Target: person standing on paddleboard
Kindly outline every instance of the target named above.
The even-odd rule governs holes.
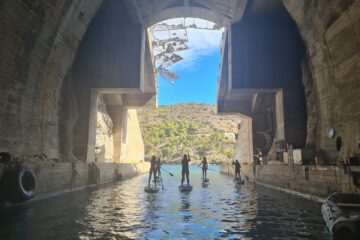
[[[235,166],[235,179],[237,179],[241,180],[240,172],[241,166],[238,160],[237,160],[233,163]]]
[[[208,163],[206,157],[203,157],[203,159],[201,163],[202,167],[202,173],[203,179],[207,179],[207,175]]]
[[[161,161],[159,157],[158,156],[156,163],[156,170],[157,178],[160,178],[161,176],[160,170],[161,166]]]
[[[156,156],[152,156],[150,163],[149,177],[148,182],[148,187],[150,187],[151,177],[153,173],[154,176],[155,188],[156,186]]]
[[[189,185],[189,167],[190,157],[188,153],[188,155],[184,154],[181,162],[182,164],[182,171],[181,186],[183,186],[183,183],[185,179],[184,179],[186,175],[187,183],[188,187]]]

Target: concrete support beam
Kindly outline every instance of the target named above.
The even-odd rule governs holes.
[[[95,159],[95,154],[96,136],[97,116],[97,108],[99,103],[99,99],[100,95],[96,90],[92,90],[91,92],[90,101],[90,108],[89,121],[88,140],[86,162],[93,162]]]
[[[256,93],[258,94],[254,94],[253,98],[252,109],[253,113],[255,113],[259,112],[262,105],[263,105],[264,97],[265,97],[264,94],[260,93]]]
[[[121,155],[120,159],[121,163],[129,163],[140,162],[144,160],[144,153],[145,153],[143,140],[139,123],[136,109],[132,109],[124,108],[123,117],[123,123],[122,140]]]
[[[239,130],[238,134],[239,136],[236,143],[236,147],[235,158],[239,160],[241,164],[248,164],[248,165],[253,163],[253,141],[252,118],[250,117],[246,117],[242,116]]]
[[[235,154],[233,155],[233,159],[229,159],[228,165],[229,163],[231,166],[231,162],[236,160],[237,159],[242,164],[252,164],[253,162],[253,136],[252,132],[253,132],[252,126],[253,128],[252,118],[248,116],[242,114],[226,113],[222,113],[219,115],[235,115],[239,117],[239,121],[237,137],[235,145]]]
[[[281,90],[276,93],[275,97],[276,121],[276,136],[277,140],[285,140],[285,122],[284,115],[283,96],[283,91]]]
[[[121,152],[122,136],[123,124],[123,120],[124,110],[123,106],[108,106],[108,111],[110,116],[111,116],[113,123],[113,137],[114,151],[113,162],[119,163],[120,162]]]

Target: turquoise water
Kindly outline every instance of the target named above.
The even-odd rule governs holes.
[[[165,166],[164,168],[173,173],[174,178],[162,171],[164,189],[155,194],[144,193],[143,189],[147,182],[147,174],[106,187],[90,189],[39,201],[35,201],[19,206],[0,210],[0,239],[160,239],[331,239],[321,216],[320,204],[315,202],[284,193],[257,186],[253,184],[237,185],[231,178],[219,174],[219,167],[211,166],[214,171],[207,172],[211,183],[204,186],[201,182],[201,169],[197,167],[190,167],[190,182],[193,186],[193,190],[188,193],[181,193],[178,189],[180,182],[180,166]]]

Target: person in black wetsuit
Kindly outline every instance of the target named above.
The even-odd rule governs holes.
[[[233,163],[235,166],[235,179],[237,179],[241,180],[240,172],[241,166],[238,160],[237,160]]]
[[[181,159],[182,167],[182,171],[181,186],[183,186],[183,183],[185,179],[184,179],[186,175],[187,183],[188,187],[189,185],[189,167],[190,157],[188,153],[188,155],[184,154],[182,160]]]
[[[160,167],[161,169],[161,161],[159,157],[158,156],[156,163],[156,172],[157,178],[160,178],[161,176]]]
[[[202,175],[203,179],[206,179],[207,177],[207,173],[208,165],[206,157],[203,157],[203,159],[201,163],[202,167]]]
[[[156,180],[156,156],[152,156],[150,163],[149,177],[148,182],[148,187],[150,187],[151,177],[153,173],[154,176],[154,180]],[[156,186],[156,181],[154,181],[155,183],[155,188]]]

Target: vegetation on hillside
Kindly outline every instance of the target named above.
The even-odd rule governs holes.
[[[182,154],[189,152],[193,159],[199,160],[205,155],[211,163],[218,163],[227,159],[227,155],[232,155],[234,150],[235,136],[239,119],[235,116],[224,116],[216,115],[215,110],[215,105],[199,104],[190,103],[192,104],[179,104],[171,106],[164,106],[157,109],[147,109],[138,111],[140,123],[144,140],[146,159],[148,159],[153,155],[159,156],[164,160],[168,162],[180,161]]]

